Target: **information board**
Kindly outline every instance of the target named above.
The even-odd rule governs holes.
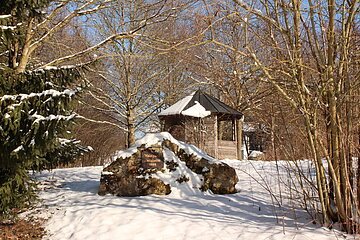
[[[141,162],[142,168],[147,169],[160,169],[164,168],[164,160],[163,162],[162,157],[157,151],[150,149],[145,149],[141,151]]]

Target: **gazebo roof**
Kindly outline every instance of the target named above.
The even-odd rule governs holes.
[[[211,114],[211,113],[224,114],[230,115],[237,118],[242,118],[243,114],[229,106],[217,99],[199,90],[191,94],[180,100],[168,108],[159,113],[159,116],[180,115],[186,115],[196,117],[204,117]]]

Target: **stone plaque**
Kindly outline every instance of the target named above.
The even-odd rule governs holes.
[[[160,153],[161,149],[155,150],[149,148],[141,151],[141,162],[142,168],[147,169],[160,169],[164,168],[164,162]]]

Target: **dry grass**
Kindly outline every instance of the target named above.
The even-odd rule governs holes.
[[[15,239],[24,240],[34,240],[41,239],[45,235],[45,231],[43,225],[43,220],[28,220],[20,219],[15,222],[9,223],[0,223],[0,240],[6,240],[10,239],[15,240]]]

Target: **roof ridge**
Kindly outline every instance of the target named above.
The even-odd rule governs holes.
[[[226,106],[223,108],[230,108],[230,109],[240,113],[238,110],[232,107],[216,98],[206,93],[203,93],[206,95],[213,100],[214,100],[220,104],[221,105]]]
[[[218,111],[220,110],[218,109],[217,108],[213,103],[213,102],[209,100],[209,101],[214,108]],[[210,95],[209,95],[204,92],[203,91],[203,95],[207,98],[209,98]],[[210,98],[211,100],[211,97]]]

